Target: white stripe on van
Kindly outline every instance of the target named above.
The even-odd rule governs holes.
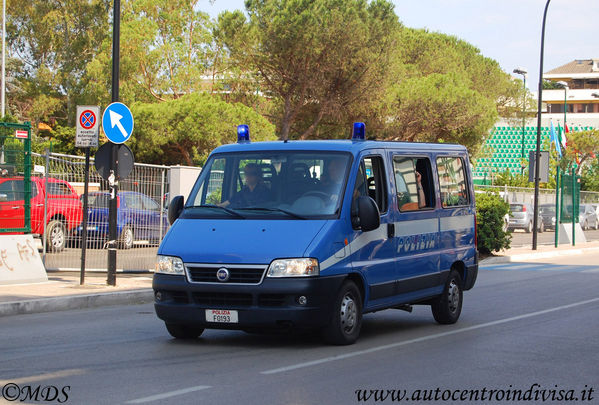
[[[441,231],[454,231],[474,228],[474,215],[463,215],[465,216],[444,217],[439,219],[435,218],[394,222],[396,237],[402,237],[434,233]],[[374,241],[387,238],[387,224],[382,224],[375,230],[362,233],[348,245],[336,252],[320,264],[320,270],[323,270],[336,264],[348,256]]]
[[[454,216],[448,217],[444,217],[440,218],[440,231],[447,231],[468,230],[474,228],[474,215],[470,214],[471,215]]]
[[[387,237],[387,229],[386,225],[383,225],[373,231],[361,233],[358,237],[342,249],[340,249],[333,255],[320,264],[320,270],[323,270],[334,265],[352,253],[357,251],[373,241],[382,239]]]
[[[394,223],[395,229],[395,236],[409,236],[419,234],[434,233],[438,232],[439,228],[438,219],[436,218],[431,218],[429,219],[413,220],[396,222]]]

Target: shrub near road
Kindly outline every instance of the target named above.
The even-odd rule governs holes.
[[[480,253],[487,254],[510,248],[511,234],[503,230],[504,220],[504,216],[510,212],[509,203],[508,205],[497,193],[488,192],[480,194],[476,194],[477,227],[478,237],[478,249]]]

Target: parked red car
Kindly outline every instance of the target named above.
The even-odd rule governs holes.
[[[47,214],[46,241],[47,251],[59,252],[64,249],[68,238],[72,235],[73,231],[81,224],[83,216],[82,204],[76,192],[67,181],[51,178],[47,178],[47,191],[45,178],[31,178],[31,226],[33,234],[42,235],[44,231],[44,204],[46,192],[48,205]],[[24,227],[24,177],[7,177],[0,179],[0,229],[20,228]]]

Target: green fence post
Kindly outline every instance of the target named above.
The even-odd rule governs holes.
[[[560,189],[560,168],[558,164],[556,172],[556,188],[555,186],[556,194],[555,201],[556,206],[555,213],[555,225],[554,233],[555,241],[554,243],[556,248],[558,247],[559,235],[560,212],[560,194],[561,196]]]
[[[576,221],[578,218],[578,210],[576,198],[576,176],[574,166],[571,170],[572,180],[572,246],[575,246],[575,239]]]
[[[32,233],[31,220],[31,122],[25,122],[26,129],[28,133],[27,139],[24,140],[24,221],[25,233]]]

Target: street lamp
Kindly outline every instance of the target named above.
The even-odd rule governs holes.
[[[542,101],[543,79],[544,40],[547,11],[551,0],[547,0],[544,10],[541,35],[539,79],[538,90],[537,121],[537,134],[535,156],[535,168],[534,178],[535,182],[534,199],[534,203],[532,250],[537,250],[537,238],[539,207],[539,186],[540,164],[541,128]]]
[[[558,81],[557,84],[559,84],[564,90],[564,130],[565,132],[566,124],[567,102],[567,94],[569,87],[566,81]]]
[[[524,92],[523,97],[524,97],[522,111],[522,129],[521,150],[521,175],[523,175],[525,166],[524,165],[525,141],[525,124],[526,102],[526,83],[527,73],[528,73],[526,69],[521,67],[513,70],[513,74],[519,74],[523,76],[523,88]]]

